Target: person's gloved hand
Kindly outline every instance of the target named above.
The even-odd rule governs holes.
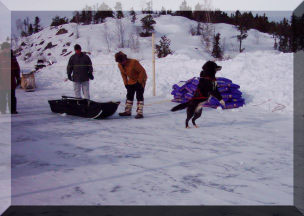
[[[71,82],[72,80],[73,82],[71,74],[68,74],[68,78]]]
[[[92,73],[89,73],[88,76],[90,80],[94,80],[94,77]]]
[[[16,82],[16,86],[19,86],[21,83],[21,79],[19,77]]]
[[[219,101],[223,109],[224,107],[225,109],[225,101],[223,100],[221,100]]]

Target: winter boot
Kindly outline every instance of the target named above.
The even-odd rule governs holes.
[[[142,101],[138,101],[137,104],[137,115],[134,117],[137,119],[143,118],[143,110],[144,102]]]
[[[119,113],[120,116],[131,116],[132,109],[133,103],[133,101],[127,100],[126,103],[125,108],[125,112]]]

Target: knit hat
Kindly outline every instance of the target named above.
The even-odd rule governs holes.
[[[116,53],[115,56],[115,61],[120,63],[127,59],[127,55],[120,51],[121,52]]]
[[[78,44],[77,43],[74,47],[74,50],[81,50],[81,46]]]

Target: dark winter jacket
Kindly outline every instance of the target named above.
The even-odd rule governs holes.
[[[79,54],[75,54],[70,57],[67,68],[67,75],[72,78],[72,81],[77,82],[82,82],[89,81],[90,74],[91,76],[93,72],[93,70],[92,63],[90,57],[83,53]]]

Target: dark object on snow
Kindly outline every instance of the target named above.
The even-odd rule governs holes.
[[[65,29],[63,28],[59,30],[56,34],[57,35],[65,34],[69,32]]]
[[[35,66],[35,70],[38,70],[45,67],[47,66],[45,65],[43,60],[38,60],[36,65]]]
[[[57,44],[53,45],[52,42],[49,42],[45,48],[43,49],[45,50],[50,49],[56,46],[57,46]]]
[[[61,100],[49,100],[49,102],[52,112],[63,114],[64,113],[71,115],[87,118],[98,119],[103,119],[112,115],[115,113],[120,103],[121,102],[109,102],[101,103],[86,99],[77,98],[73,97],[63,96]]]

